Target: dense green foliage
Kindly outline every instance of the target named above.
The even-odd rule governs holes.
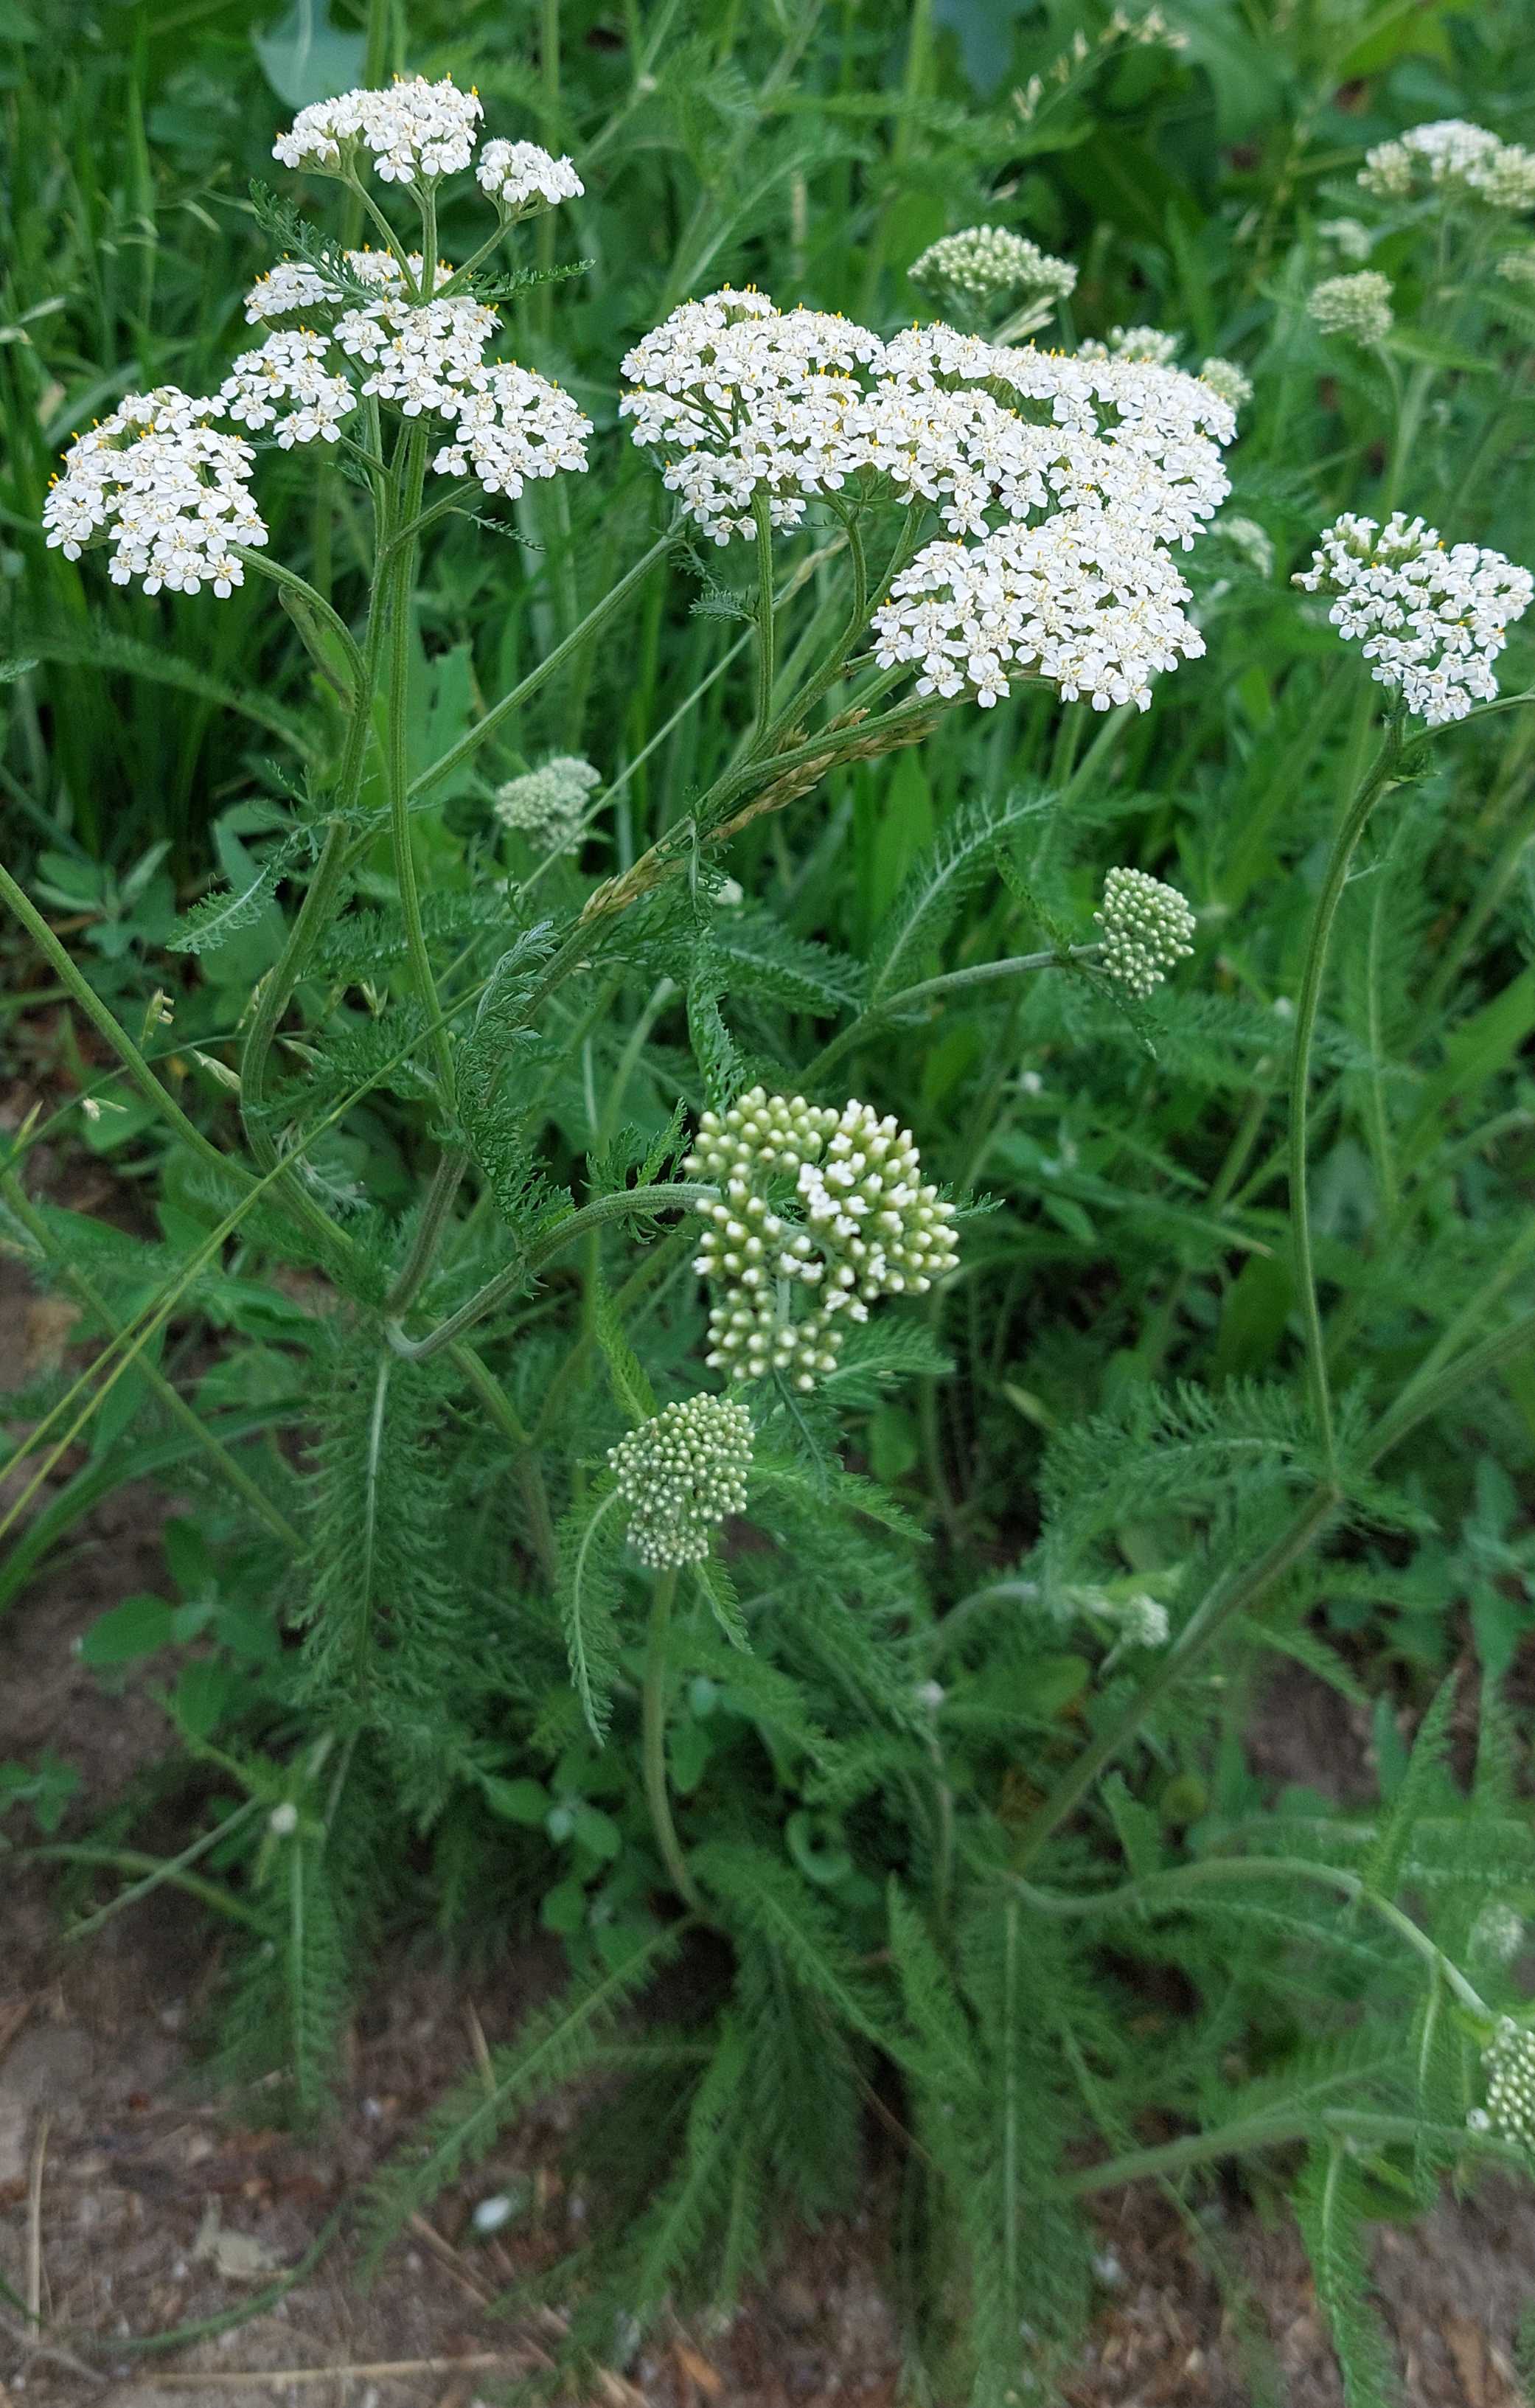
[[[102,1678],[161,1686],[170,1760],[102,1833],[105,1863],[169,1797],[186,1818],[163,1877],[229,1918],[232,1971],[216,2039],[226,2062],[285,2074],[295,2114],[323,2113],[346,2016],[382,1940],[430,1932],[492,1957],[533,1924],[562,1936],[567,1993],[474,2072],[366,2206],[380,2247],[543,2093],[595,2074],[606,2203],[581,2264],[559,2270],[590,2353],[667,2298],[727,2300],[769,2262],[787,2223],[837,2212],[896,2126],[891,2281],[903,2285],[915,2398],[1001,2405],[1068,2371],[1092,2306],[1083,2200],[1259,2154],[1290,2185],[1354,2408],[1392,2396],[1362,2239],[1374,2214],[1527,2152],[1471,2126],[1488,2014],[1517,2003],[1501,1927],[1535,1906],[1525,1751],[1506,1698],[1534,1619],[1535,716],[1492,712],[1430,738],[1397,719],[1324,962],[1317,943],[1330,853],[1384,710],[1356,649],[1288,581],[1340,509],[1418,513],[1535,563],[1535,286],[1498,271],[1527,225],[1362,196],[1365,148],[1425,119],[1464,114],[1513,140],[1532,112],[1526,10],[1188,2],[1129,39],[1100,7],[550,0],[514,40],[504,9],[375,6],[366,26],[301,7],[251,37],[246,8],[0,5],[9,199],[1,395],[7,933],[0,1004],[17,1070],[50,1099],[8,1142],[0,1234],[101,1349],[79,1379],[44,1374],[6,1405],[25,1438],[0,1613],[120,1482],[152,1476],[197,1507],[170,1523],[164,1595],[133,1597],[86,1636]],[[729,280],[883,330],[931,312],[906,270],[940,235],[1005,223],[1075,262],[1061,344],[1154,324],[1254,381],[1223,519],[1184,562],[1208,650],[1157,683],[1153,708],[1093,712],[1030,687],[865,738],[827,730],[844,695],[789,706],[847,614],[835,514],[782,539],[777,576],[779,755],[819,732],[777,788],[748,774],[764,609],[749,549],[671,531],[669,499],[617,420],[618,361],[676,303]],[[348,719],[375,564],[367,481],[342,459],[271,451],[262,466],[272,552],[337,614],[252,576],[231,599],[146,597],[44,549],[36,531],[55,454],[127,391],[215,386],[272,251],[315,238],[267,192],[271,138],[295,106],[383,68],[476,82],[495,132],[537,136],[581,168],[584,198],[538,220],[502,305],[519,359],[560,380],[597,427],[585,476],[427,530],[396,652]],[[636,1560],[608,1452],[661,1407],[719,1383],[704,1367],[707,1304],[671,1201],[704,1111],[760,1082],[908,1123],[958,1214],[959,1269],[923,1300],[892,1301],[810,1395],[762,1382],[746,1510],[706,1560],[658,1579]],[[1374,1799],[1274,1792],[1245,1748],[1268,1677],[1283,1668],[1371,1714]],[[1199,921],[1194,957],[1140,1001],[1074,955],[1108,867],[1155,872]],[[542,854],[493,811],[499,784],[553,752],[589,754],[602,776],[584,845]],[[1308,292],[1355,264],[1324,228],[1363,220],[1397,290],[1384,345],[1326,336]],[[50,1201],[28,1157],[83,1142],[134,1183],[111,1223]],[[1307,965],[1326,972],[1311,1054],[1309,1233],[1296,1229],[1286,1113]],[[20,1846],[68,1809],[67,1765],[0,1764],[5,1839]],[[435,1018],[413,966],[390,801],[421,891]],[[644,2007],[652,1974],[680,1956],[696,1973],[678,2026]],[[478,740],[484,716],[574,635],[550,676]],[[330,234],[353,205],[280,179]],[[1516,628],[1499,671],[1506,696],[1533,680]],[[441,243],[461,259],[484,227],[445,213]],[[1016,956],[1039,971],[929,985]]]

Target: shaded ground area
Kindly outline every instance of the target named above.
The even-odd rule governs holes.
[[[482,2046],[505,2039],[554,1976],[552,1959],[535,1948],[469,1984],[424,1962],[383,1974],[357,2019],[337,2123],[319,2141],[294,2139],[264,2117],[261,2088],[210,2098],[194,2043],[206,1995],[220,1974],[217,1937],[195,1911],[161,1891],[78,1947],[62,1944],[43,1869],[0,1865],[0,2276],[17,2300],[36,2304],[49,2344],[29,2347],[26,2323],[0,2290],[0,2406],[91,2398],[144,2408],[210,2408],[245,2398],[380,2408],[466,2408],[547,2359],[558,2315],[507,2317],[493,2303],[525,2263],[554,2256],[580,2232],[582,2203],[555,2174],[560,2113],[530,2117],[490,2161],[416,2224],[366,2288],[344,2225],[310,2272],[264,2314],[242,2314],[279,2275],[301,2263],[367,2174]],[[1302,2258],[1289,2227],[1232,2185],[1191,2216],[1153,2190],[1106,2200],[1099,2208],[1101,2306],[1092,2345],[1069,2392],[1075,2408],[1341,2407],[1341,2393]],[[900,2348],[878,2215],[803,2241],[776,2279],[725,2327],[665,2330],[601,2377],[595,2397],[616,2408],[895,2408]],[[0,1758],[51,1748],[88,1771],[87,1813],[100,1813],[161,1743],[159,1712],[143,1697],[110,1698],[71,1654],[71,1640],[105,1605],[157,1581],[156,1531],[164,1502],[129,1493],[116,1498],[0,1627]],[[1445,2203],[1425,2226],[1380,2230],[1374,2260],[1411,2408],[1514,2408],[1513,2331],[1535,2289],[1535,2192],[1490,2182],[1472,2200]],[[1343,1778],[1367,1743],[1330,1694],[1298,1696],[1295,1676],[1268,1713],[1259,1749],[1276,1778]],[[0,1265],[0,1353],[51,1341],[19,1280]],[[235,2310],[241,2322],[171,2351],[144,2354],[136,2343]],[[476,2236],[474,2205],[500,2193],[526,2204],[499,2238]],[[87,2361],[72,2360],[67,2336],[93,2336]]]

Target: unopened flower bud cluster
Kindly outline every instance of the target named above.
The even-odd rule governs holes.
[[[1375,681],[1401,694],[1408,710],[1434,726],[1465,717],[1474,702],[1495,699],[1498,689],[1493,665],[1505,646],[1507,626],[1524,614],[1535,594],[1535,580],[1499,552],[1464,542],[1446,549],[1436,529],[1397,512],[1382,530],[1372,519],[1344,513],[1325,534],[1308,569],[1294,579],[1299,587],[1335,596],[1328,616],[1347,639],[1359,640]]]
[[[1449,120],[1428,122],[1370,150],[1357,180],[1364,189],[1384,199],[1407,199],[1428,194],[1478,203],[1492,209],[1514,212],[1535,207],[1535,152],[1519,145],[1506,144],[1488,130],[1464,121]]]
[[[1114,867],[1105,876],[1102,903],[1094,917],[1102,930],[1102,967],[1136,997],[1148,998],[1178,961],[1192,954],[1196,918],[1184,897],[1169,885],[1134,867]]]
[[[573,848],[580,840],[588,796],[601,782],[601,773],[583,757],[555,754],[538,767],[503,783],[497,790],[494,806],[496,818],[506,826],[524,833],[538,851],[558,854]]]
[[[95,540],[109,543],[114,581],[142,578],[146,591],[228,594],[243,580],[236,549],[264,545],[267,531],[251,491],[253,448],[210,423],[225,420],[286,450],[317,442],[337,444],[363,399],[381,401],[408,419],[441,420],[445,435],[431,459],[437,474],[474,477],[485,491],[516,498],[529,481],[585,469],[590,421],[550,380],[487,355],[500,330],[497,313],[465,293],[443,292],[454,271],[415,254],[363,250],[338,253],[334,267],[287,260],[276,264],[245,298],[248,322],[273,329],[257,347],[239,355],[216,394],[201,399],[168,387],[127,398],[107,420],[71,445],[42,512],[49,542],[73,559]],[[415,77],[380,92],[357,91],[305,108],[273,150],[285,165],[353,179],[365,163],[384,181],[417,188],[470,166],[482,110],[477,95]],[[507,222],[582,190],[573,166],[528,143],[487,143],[478,175]]]
[[[868,1320],[869,1305],[882,1296],[924,1293],[958,1262],[951,1232],[954,1208],[921,1181],[919,1157],[910,1133],[854,1099],[839,1111],[769,1094],[758,1085],[724,1113],[705,1112],[685,1169],[721,1191],[697,1208],[706,1225],[695,1268],[716,1292],[710,1318],[710,1365],[743,1381],[781,1371],[806,1392],[836,1367],[847,1326]]]
[[[1485,2117],[1492,2129],[1501,2137],[1535,2150],[1535,2030],[1504,2015],[1483,2052],[1483,2064],[1487,2082]]]
[[[702,1561],[708,1556],[714,1532],[727,1516],[744,1510],[753,1450],[753,1426],[749,1412],[738,1400],[703,1394],[671,1405],[624,1437],[608,1455],[617,1492],[628,1510],[628,1535],[642,1563],[663,1570]]]
[[[1073,264],[1047,253],[1029,239],[998,226],[974,226],[941,238],[928,247],[912,264],[908,272],[911,282],[940,296],[951,295],[973,302],[982,302],[1021,291],[1065,298],[1076,288],[1077,271]]]
[[[1361,343],[1380,342],[1389,332],[1393,323],[1392,287],[1388,279],[1378,271],[1364,270],[1357,273],[1326,280],[1313,290],[1306,304],[1313,318],[1325,334],[1348,334]]]

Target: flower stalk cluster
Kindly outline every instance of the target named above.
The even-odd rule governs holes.
[[[724,1113],[706,1112],[684,1168],[721,1191],[696,1207],[707,1224],[694,1268],[716,1291],[709,1324],[710,1366],[741,1382],[781,1372],[806,1393],[835,1369],[848,1326],[868,1320],[870,1304],[883,1296],[924,1293],[958,1262],[952,1233],[954,1207],[921,1180],[919,1156],[910,1132],[854,1099],[839,1111],[768,1093],[757,1085]]]

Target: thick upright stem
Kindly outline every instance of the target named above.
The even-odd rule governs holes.
[[[678,1573],[673,1569],[659,1573],[654,1586],[647,1640],[642,1704],[642,1753],[644,1785],[655,1837],[664,1863],[679,1894],[694,1913],[703,1914],[705,1908],[679,1842],[671,1813],[666,1766],[666,1723],[667,1694],[667,1641]]]

